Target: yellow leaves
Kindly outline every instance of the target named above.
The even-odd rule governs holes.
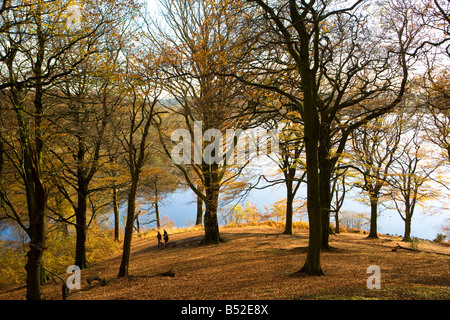
[[[230,211],[230,217],[228,222],[232,224],[250,223],[252,222],[257,223],[260,217],[260,214],[255,204],[254,204],[250,202],[246,202],[244,206],[238,204],[233,206]]]
[[[324,20],[319,22],[319,27],[321,28],[322,32],[322,34],[325,34],[333,32],[336,25],[334,22],[326,21],[328,20]]]
[[[43,264],[49,270],[58,274],[65,273],[68,266],[72,265],[74,260],[75,244],[76,239],[73,228],[66,225],[62,225],[58,226],[50,221],[48,228],[49,232],[46,237],[46,249],[43,256]],[[24,267],[26,263],[26,257],[23,253],[28,249],[16,245],[10,247],[6,241],[0,241],[0,278],[0,285],[6,283],[10,284],[25,281],[26,272]],[[87,243],[87,259],[90,264],[106,258],[120,251],[120,243],[115,241],[111,231],[100,226],[94,221],[91,225],[87,235],[88,239]]]
[[[160,219],[160,229],[166,229],[170,234],[170,229],[174,229],[177,227],[175,223],[172,219],[167,216],[162,216]]]
[[[7,284],[15,284],[25,280],[26,275],[25,268],[26,261],[26,257],[21,249],[14,246],[10,246],[7,241],[0,241],[0,265],[2,266],[0,269],[0,286]]]
[[[91,263],[101,260],[114,254],[120,252],[121,246],[119,242],[115,241],[111,230],[100,226],[96,221],[91,225],[88,230],[86,246],[86,257],[88,262]]]
[[[264,206],[264,211],[261,211],[254,202],[248,201],[243,205],[238,204],[233,206],[230,210],[230,216],[228,222],[231,224],[241,224],[245,223],[250,224],[255,224],[266,221],[273,221],[284,222],[286,218],[287,204],[286,199],[281,198],[269,206]],[[301,218],[306,211],[306,201],[294,200],[293,203],[293,211],[294,217]]]

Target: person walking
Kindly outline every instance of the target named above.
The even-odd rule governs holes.
[[[164,238],[165,246],[169,240],[168,234],[164,228]]]
[[[162,239],[161,233],[158,231],[157,237],[158,241],[158,247],[162,245],[161,239]]]

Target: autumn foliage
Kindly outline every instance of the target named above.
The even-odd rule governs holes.
[[[449,5],[442,0],[322,1],[216,0],[159,0],[160,13],[147,12],[145,0],[57,0],[53,1],[5,0],[0,2],[0,224],[2,234],[0,250],[0,279],[26,283],[26,299],[42,300],[41,285],[73,263],[86,270],[92,263],[119,251],[122,258],[117,277],[128,278],[133,239],[147,229],[175,229],[175,224],[159,210],[175,191],[192,190],[197,207],[196,226],[204,230],[203,245],[218,245],[223,242],[220,231],[223,225],[285,225],[284,235],[292,235],[292,228],[309,228],[307,257],[297,272],[323,276],[322,253],[330,249],[331,218],[344,229],[359,228],[347,224],[367,222],[360,214],[346,215],[341,209],[348,189],[362,189],[365,203],[371,205],[370,238],[378,238],[377,219],[381,207],[397,211],[405,223],[404,241],[411,240],[411,222],[419,206],[429,212],[448,211],[448,171],[450,166],[449,115]],[[277,156],[270,159],[270,170],[261,169],[259,160],[247,158],[242,164],[229,160],[242,149],[246,155],[264,149],[261,142],[254,147],[240,139],[238,132],[262,129],[275,132],[280,130]],[[286,187],[286,198],[260,209],[260,203],[242,202],[251,191],[278,184]],[[174,161],[172,151],[178,143],[187,143],[182,162]],[[218,137],[235,132],[223,146]]]

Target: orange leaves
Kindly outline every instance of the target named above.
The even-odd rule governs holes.
[[[270,221],[284,222],[286,218],[287,204],[286,199],[281,198],[269,206],[264,206],[264,211],[260,210],[255,203],[248,201],[243,205],[238,204],[231,207],[229,213],[224,215],[225,221],[231,224],[241,224],[245,223],[254,225],[261,222]],[[301,220],[306,211],[306,201],[296,200],[293,203],[293,214],[295,218],[299,218]]]

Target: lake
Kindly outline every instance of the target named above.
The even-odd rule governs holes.
[[[167,197],[160,209],[160,216],[167,216],[174,221],[177,227],[188,227],[194,225],[196,216],[196,198],[194,193],[190,190],[177,192]],[[442,229],[444,225],[448,225],[450,215],[448,211],[436,214],[426,214],[418,207],[413,217],[411,236],[431,240],[436,238],[437,233],[442,233]],[[280,199],[285,197],[285,187],[281,185],[261,190],[252,190],[245,199],[239,199],[241,205],[248,201],[253,202],[263,212],[264,206],[268,206]],[[378,232],[391,234],[403,235],[404,231],[404,222],[396,210],[384,210],[380,208],[381,212],[378,219]],[[342,211],[364,213],[368,218],[370,215],[370,207],[352,199],[355,195],[349,194],[346,198],[343,206]],[[304,187],[298,190],[297,198],[305,198],[306,194]],[[302,219],[307,222],[307,216]]]

